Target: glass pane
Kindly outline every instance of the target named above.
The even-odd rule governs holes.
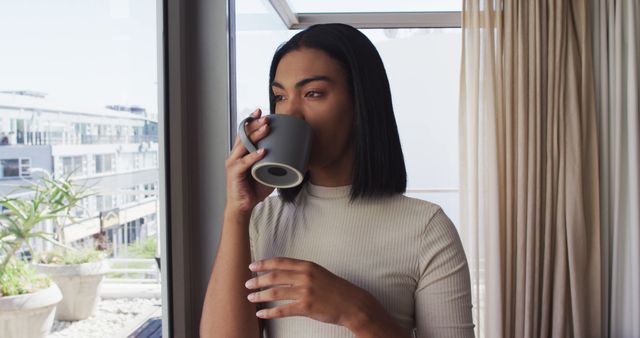
[[[15,252],[8,251],[3,233],[8,225],[0,218],[0,256],[14,255],[36,266],[38,262],[74,264],[97,261],[89,257],[97,253],[106,259],[98,260],[106,268],[101,287],[95,290],[100,297],[93,315],[85,319],[69,320],[82,314],[63,313],[61,304],[49,337],[90,337],[129,336],[126,328],[149,319],[156,328],[160,326],[161,296],[159,265],[155,258],[159,256],[158,167],[158,95],[158,31],[157,5],[162,3],[155,0],[94,0],[90,1],[0,1],[0,8],[0,126],[0,201],[6,202],[12,198],[29,202],[41,200],[37,192],[24,187],[40,187],[46,197],[58,196],[53,187],[70,178],[73,186],[70,192],[82,192],[77,199],[43,199],[41,209],[21,210],[44,219],[33,228],[70,248],[54,253],[55,245],[33,236]],[[56,200],[62,211],[56,215],[46,214]],[[7,217],[15,217],[16,213],[0,206]],[[64,284],[53,272],[48,272],[55,283]],[[90,255],[80,255],[80,249],[90,249]],[[71,300],[72,296],[65,294],[62,302]]]
[[[372,41],[380,53],[389,77],[395,114],[403,147],[408,175],[407,196],[429,201],[440,205],[456,226],[460,226],[458,163],[458,104],[461,51],[461,29],[368,29],[362,30]],[[268,87],[268,75],[271,59],[278,46],[299,31],[289,31],[282,25],[277,13],[257,0],[252,0],[253,7],[246,6],[243,11],[237,13],[236,44],[237,121],[242,120],[257,107],[269,114]],[[380,11],[382,2],[343,1],[340,10],[347,11],[346,6],[355,12],[373,11],[372,6],[377,5]],[[460,10],[461,0],[445,3],[450,6],[431,10]],[[399,11],[397,2],[384,1]],[[307,2],[311,5],[324,6],[326,2]],[[321,7],[327,11],[337,11],[337,2],[332,10]],[[458,228],[458,232],[462,234],[467,230]],[[303,3],[293,0],[289,2]]]
[[[246,0],[241,7],[237,1],[236,20],[236,55],[237,107],[237,121],[241,120],[258,107],[268,114],[269,109],[268,94],[268,76],[271,58],[278,46],[296,33],[297,31],[287,29],[278,15],[268,3],[260,0]]]
[[[19,177],[20,172],[19,169],[19,163],[18,159],[1,159],[0,162],[0,178],[15,178]]]
[[[424,12],[447,11],[462,11],[462,0],[398,0],[394,1],[384,0],[357,0],[343,1],[333,0],[325,1],[303,0],[288,0],[294,13],[330,13],[353,12]]]
[[[408,173],[408,188],[422,190],[445,189],[458,189],[458,103],[459,73],[461,50],[461,29],[455,29],[380,29],[363,31],[373,42],[380,53],[387,71],[391,87],[395,114],[399,129]]]

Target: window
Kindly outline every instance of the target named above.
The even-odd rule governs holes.
[[[115,247],[119,250],[103,252],[112,268],[146,270],[150,272],[136,275],[128,272],[110,272],[102,285],[102,292],[116,289],[129,295],[118,300],[122,304],[130,303],[143,282],[158,306],[161,294],[159,271],[154,259],[159,241],[160,225],[158,212],[159,194],[132,189],[132,186],[157,186],[159,182],[158,145],[158,122],[162,117],[159,107],[158,81],[163,79],[158,73],[158,62],[162,49],[158,22],[163,2],[154,0],[95,0],[87,2],[47,1],[0,1],[0,44],[2,51],[0,66],[0,168],[0,196],[29,197],[14,190],[25,183],[21,179],[37,180],[41,171],[51,172],[55,178],[70,176],[77,185],[89,188],[92,195],[80,201],[63,222],[66,245],[101,249]],[[111,325],[104,325],[109,315],[98,306],[96,317],[104,323],[87,328],[93,320],[53,325],[53,336],[75,336],[79,332],[92,332],[92,336],[107,336],[141,320],[131,313]],[[131,241],[111,242],[120,240],[118,233],[150,244],[143,250],[126,250]],[[44,241],[36,239],[26,251],[45,251],[51,247]],[[51,222],[43,222],[35,227],[38,231],[51,232]],[[114,304],[113,311],[128,312]],[[133,266],[126,263],[135,259]],[[155,238],[145,238],[154,233]],[[128,252],[126,257],[118,254]]]
[[[83,156],[67,156],[62,158],[62,174],[66,176],[67,175],[71,175],[82,176],[85,174],[83,168]]]
[[[94,156],[95,162],[95,173],[105,173],[112,172],[114,169],[113,160],[114,162],[114,154],[99,154],[101,155],[96,155]]]
[[[21,158],[20,161],[20,175],[23,176],[29,176],[30,174],[30,159],[26,158]]]
[[[95,197],[96,201],[96,210],[98,211],[102,211],[109,210],[113,208],[113,200],[112,196],[108,195],[98,195]]]
[[[30,176],[30,172],[31,162],[29,158],[21,158],[17,159],[0,159],[0,178],[13,178],[26,177]]]
[[[2,172],[3,177],[20,177],[19,160],[17,159],[9,159],[7,160],[0,160],[0,167],[2,167],[1,173]]]
[[[369,29],[363,31],[375,44],[385,64],[391,87],[394,108],[404,154],[408,177],[407,196],[428,200],[440,205],[455,224],[459,224],[458,186],[458,88],[461,36],[461,29]]]
[[[390,83],[394,109],[404,154],[408,177],[406,196],[429,201],[440,205],[456,226],[460,227],[458,160],[458,104],[462,33],[461,26],[462,0],[407,1],[329,1],[293,0],[264,2],[255,0],[246,0],[236,4],[236,92],[237,122],[244,118],[257,107],[269,114],[267,83],[270,61],[277,47],[304,27],[323,22],[343,22],[365,28],[360,29],[376,46],[384,63]],[[465,229],[458,228],[459,233],[466,233]]]
[[[157,167],[157,153],[153,152],[148,152],[150,153],[145,153],[144,158],[144,168],[152,168]]]
[[[461,28],[405,28],[399,29],[362,29],[378,49],[386,68],[390,83],[395,113],[402,144],[408,176],[407,196],[428,200],[440,205],[455,224],[459,224],[458,189],[458,80],[461,38]],[[256,1],[248,1],[238,10],[236,40],[237,122],[259,107],[268,114],[269,108],[267,85],[271,57],[279,45],[299,31],[287,29],[271,7]],[[258,26],[255,18],[260,18]],[[263,52],[255,53],[255,49]]]

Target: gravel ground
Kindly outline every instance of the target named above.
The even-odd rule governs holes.
[[[85,320],[77,321],[55,321],[51,333],[46,337],[51,338],[102,338],[106,337],[119,338],[113,335],[122,330],[140,315],[144,315],[152,311],[161,307],[161,300],[156,298],[121,298],[117,299],[103,299],[98,304],[96,313],[92,316]]]

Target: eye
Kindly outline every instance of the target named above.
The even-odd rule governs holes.
[[[285,98],[283,97],[285,96],[281,95],[274,94],[274,101],[277,102],[281,101]]]
[[[317,98],[322,97],[324,93],[319,91],[311,90],[313,91],[308,91],[305,95],[305,97]]]

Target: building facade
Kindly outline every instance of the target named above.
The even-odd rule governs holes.
[[[31,179],[33,172],[42,169],[56,176],[70,175],[76,183],[89,187],[94,195],[84,199],[73,212],[74,220],[65,226],[65,239],[68,244],[80,247],[96,246],[96,241],[106,241],[115,256],[122,254],[127,245],[149,236],[157,234],[158,182],[158,150],[157,115],[149,113],[143,107],[116,105],[95,108],[73,107],[50,100],[45,93],[25,91],[0,91],[0,196],[23,194],[18,187]],[[33,242],[36,250],[50,248],[49,243]],[[51,225],[43,224],[43,230],[51,231]]]

